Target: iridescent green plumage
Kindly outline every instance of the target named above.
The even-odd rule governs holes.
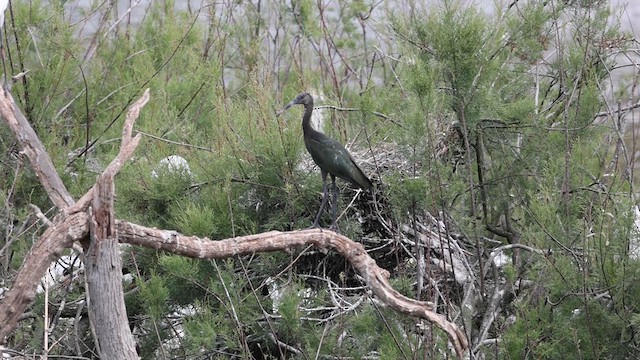
[[[313,110],[313,99],[311,95],[307,93],[301,93],[291,102],[284,107],[278,114],[280,114],[294,105],[300,104],[305,106],[305,110],[302,121],[302,125],[305,145],[313,160],[320,167],[323,183],[323,199],[318,213],[314,222],[314,226],[318,226],[319,217],[328,199],[328,193],[326,180],[327,174],[331,175],[333,190],[332,215],[332,223],[331,228],[335,228],[337,204],[338,189],[335,184],[335,177],[338,177],[351,183],[355,186],[366,190],[373,186],[371,182],[358,166],[349,153],[341,144],[312,128],[311,123],[311,117]]]

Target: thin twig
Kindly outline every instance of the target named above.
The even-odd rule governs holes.
[[[330,105],[319,105],[321,106],[316,106],[313,108],[317,110],[324,109],[332,109],[338,111],[353,112],[358,111],[362,111],[362,109],[356,108],[348,108]],[[388,120],[397,125],[403,127],[400,123],[386,115],[376,111],[373,111],[372,114],[383,119]]]
[[[172,141],[161,137],[157,136],[141,131],[137,130],[137,133],[141,134],[144,136],[157,140],[171,144],[176,145],[187,148],[191,148],[199,150],[201,150],[209,152],[213,152],[214,151],[210,148],[179,142]]]

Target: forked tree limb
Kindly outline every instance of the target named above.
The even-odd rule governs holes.
[[[227,258],[233,256],[263,252],[282,251],[311,244],[321,249],[331,249],[342,255],[358,272],[377,297],[384,303],[401,313],[426,319],[433,322],[447,333],[459,357],[462,358],[468,346],[466,337],[459,327],[434,311],[434,303],[415,300],[404,296],[390,286],[388,281],[389,273],[376,265],[375,260],[371,258],[360,243],[355,242],[344,236],[328,230],[314,229],[286,232],[270,232],[214,241],[209,239],[183,235],[173,231],[146,227],[123,221],[116,221],[118,235],[121,242],[157,249],[193,258],[210,259]]]
[[[59,258],[63,250],[72,246],[74,242],[84,239],[89,235],[89,216],[84,212],[94,196],[95,185],[84,195],[79,202],[75,203],[62,182],[45,148],[24,116],[18,108],[9,92],[0,90],[0,113],[16,137],[50,199],[61,210],[52,223],[26,256],[13,284],[0,303],[0,343],[4,343],[17,324],[22,314],[35,297],[37,286],[50,264]],[[131,106],[125,121],[120,152],[104,172],[114,176],[132,155],[141,138],[140,134],[132,138],[132,129],[142,107],[149,101],[149,89],[147,89],[141,98]]]

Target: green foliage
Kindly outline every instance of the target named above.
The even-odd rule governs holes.
[[[285,333],[288,337],[295,339],[301,334],[302,323],[300,318],[302,314],[299,309],[302,300],[296,291],[287,291],[282,298],[279,308],[279,312],[281,315],[283,321],[278,325],[281,327],[281,331]]]
[[[393,200],[393,209],[397,211],[399,216],[413,210],[414,212],[416,208],[422,208],[427,204],[421,204],[425,198],[424,196],[427,192],[427,184],[422,178],[415,178],[401,179],[389,177],[389,190],[391,197]]]
[[[506,24],[509,30],[510,38],[513,48],[514,54],[525,63],[529,63],[537,61],[548,47],[553,35],[550,22],[552,15],[552,11],[541,2],[537,1],[531,1],[524,4],[520,14],[526,14],[526,19],[523,20],[521,16],[514,14],[507,15]]]
[[[139,283],[141,297],[144,302],[147,313],[151,316],[154,321],[161,319],[162,315],[166,312],[167,308],[166,308],[168,299],[169,291],[164,282],[163,278],[157,275],[152,273],[148,281]]]
[[[215,221],[216,219],[212,209],[205,206],[188,202],[183,210],[178,212],[175,219],[176,226],[180,232],[204,237],[216,233]]]
[[[555,359],[559,357],[571,359],[596,359],[604,357],[604,354],[614,354],[623,358],[632,354],[629,349],[622,344],[620,336],[622,330],[625,326],[618,317],[606,311],[601,304],[590,302],[585,305],[579,298],[566,299],[552,309],[539,308],[540,312],[528,310],[522,313],[528,319],[538,319],[535,323],[517,322],[507,333],[505,337],[506,351],[504,358],[521,358],[525,353],[536,358]],[[534,339],[545,339],[539,343]]]
[[[313,10],[314,2],[310,0],[303,0],[298,2],[297,1],[294,11],[295,20],[297,24],[301,29],[304,35],[310,38],[316,38],[321,36],[321,30],[318,25],[316,19],[315,14]]]
[[[225,327],[220,315],[213,312],[200,304],[196,303],[196,308],[201,308],[206,309],[197,313],[197,315],[188,317],[184,324],[186,335],[186,340],[184,343],[189,352],[195,353],[200,349],[210,347],[216,342],[218,334],[229,332],[229,329]]]
[[[199,261],[179,256],[171,255],[161,255],[158,261],[171,300],[173,304],[187,305],[192,303],[206,293],[203,289],[206,285],[203,280],[211,270],[210,267],[204,266]]]

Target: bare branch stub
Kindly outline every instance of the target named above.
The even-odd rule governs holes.
[[[132,134],[134,123],[138,119],[141,109],[146,105],[149,100],[150,96],[150,90],[148,87],[144,92],[142,96],[131,106],[129,110],[123,127],[122,136],[122,140],[125,145],[132,139]],[[140,137],[138,134],[136,137]]]
[[[96,191],[94,191],[93,204],[93,219],[95,222],[96,233],[91,235],[95,237],[97,242],[99,242],[110,238],[115,237],[115,223],[113,210],[114,202],[115,186],[113,180],[113,174],[109,172],[104,173],[98,177],[96,184]]]
[[[331,248],[346,258],[360,274],[376,296],[395,310],[405,314],[426,319],[434,323],[447,333],[457,353],[461,359],[469,346],[465,335],[456,324],[448,321],[443,315],[435,313],[433,303],[407,298],[391,287],[388,281],[389,275],[387,271],[377,266],[376,262],[369,256],[362,245],[332,231],[315,229],[287,232],[275,231],[215,241],[209,239],[183,235],[173,231],[150,228],[123,221],[115,221],[120,242],[168,251],[174,254],[203,259],[214,259],[263,252],[279,251],[311,244],[319,248]]]

